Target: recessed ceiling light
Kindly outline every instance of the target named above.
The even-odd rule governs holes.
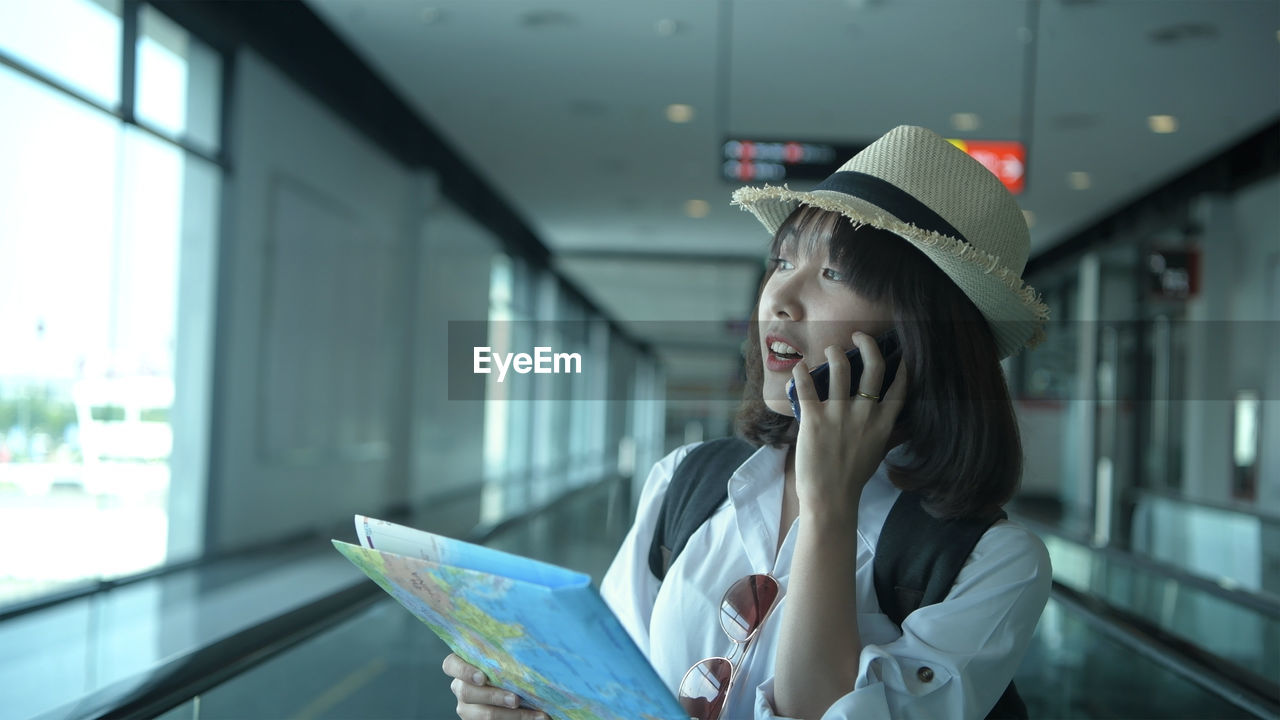
[[[655,29],[658,35],[664,37],[671,37],[679,33],[681,29],[680,23],[676,20],[667,18],[656,21]]]
[[[969,132],[977,130],[981,125],[981,119],[976,113],[956,113],[951,116],[951,123],[954,130],[962,132]]]
[[[1087,172],[1079,171],[1069,172],[1067,179],[1069,186],[1076,190],[1087,190],[1091,185],[1091,178]]]
[[[710,210],[709,203],[703,200],[697,199],[687,200],[684,207],[685,212],[689,217],[696,218],[704,218],[709,214]]]
[[[666,111],[666,116],[669,121],[673,123],[689,123],[693,118],[694,114],[694,110],[692,106],[684,104],[672,104],[667,106]]]
[[[1169,134],[1177,131],[1178,127],[1178,122],[1176,117],[1169,115],[1153,115],[1148,117],[1148,126],[1152,132],[1160,134]]]
[[[1022,210],[1022,211],[1027,227],[1030,228],[1034,226],[1035,222],[1035,216],[1033,212],[1029,210]]]

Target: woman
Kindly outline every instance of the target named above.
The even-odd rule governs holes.
[[[740,434],[760,447],[731,475],[727,503],[698,528],[660,582],[649,569],[648,552],[665,492],[688,447],[680,448],[655,465],[641,494],[637,518],[602,584],[602,594],[674,693],[696,682],[700,659],[724,656],[732,675],[720,718],[985,718],[1017,669],[1048,596],[1051,569],[1045,547],[1032,533],[1006,520],[996,521],[981,536],[943,601],[916,609],[898,626],[880,611],[872,572],[881,529],[901,490],[920,493],[932,515],[951,518],[989,517],[1014,494],[1020,477],[1023,451],[999,359],[1040,341],[1048,310],[1019,278],[1030,248],[1025,220],[1012,197],[992,174],[962,151],[927,129],[903,126],[887,133],[810,192],[744,187],[733,196],[773,233],[772,260],[760,292],[746,354],[748,385],[738,420]],[[453,677],[459,717],[536,718],[529,710],[502,710],[507,693],[472,682],[473,668],[451,655],[444,670]],[[750,642],[727,638],[718,621],[727,589],[748,577],[775,584],[779,597],[744,623]],[[893,382],[884,390],[885,363],[874,337],[893,329],[904,352]],[[819,401],[809,371],[830,362],[830,400]],[[855,380],[843,351],[857,348],[865,368]],[[795,419],[785,386],[794,379],[801,421]]]

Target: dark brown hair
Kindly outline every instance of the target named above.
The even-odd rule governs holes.
[[[1013,496],[1021,477],[1023,457],[1018,425],[990,325],[959,287],[919,250],[898,235],[866,225],[856,227],[840,214],[801,205],[780,227],[771,245],[771,257],[776,257],[784,241],[805,246],[829,237],[829,262],[855,292],[874,302],[890,304],[909,373],[909,397],[890,438],[890,446],[905,440],[908,452],[903,465],[889,464],[890,479],[901,489],[921,492],[932,512],[947,517],[989,515]],[[739,434],[758,445],[784,446],[794,441],[795,418],[770,411],[762,397],[763,374],[757,312],[753,313],[744,350],[746,385],[736,421]],[[756,302],[773,272],[772,265],[763,278]]]

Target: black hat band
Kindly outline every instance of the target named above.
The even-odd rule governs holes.
[[[888,212],[901,220],[924,230],[938,233],[968,243],[967,239],[955,228],[937,213],[915,197],[886,181],[877,177],[856,171],[841,171],[835,173],[814,187],[813,191],[823,190],[834,191],[862,199]]]

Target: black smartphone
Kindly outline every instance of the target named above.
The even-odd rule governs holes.
[[[883,397],[894,379],[902,353],[900,342],[896,330],[891,329],[875,339],[885,363],[885,374],[879,396]],[[810,372],[819,401],[826,401],[829,395],[830,373],[829,363],[825,362]],[[860,353],[856,347],[844,353],[851,364],[850,387],[850,397],[856,395],[863,366]],[[800,420],[800,407],[797,396],[794,379],[788,381],[787,393],[795,418]]]

